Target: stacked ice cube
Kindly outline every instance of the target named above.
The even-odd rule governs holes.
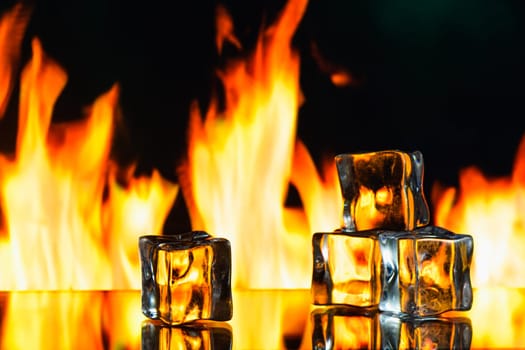
[[[375,309],[397,315],[421,317],[434,316],[450,310],[469,310],[472,305],[472,290],[470,278],[470,268],[473,251],[473,239],[471,235],[454,233],[443,228],[429,225],[429,210],[423,191],[423,157],[420,151],[409,153],[394,150],[357,154],[341,154],[335,157],[344,202],[342,227],[332,232],[318,232],[313,235],[313,256],[312,296],[314,305],[345,305],[363,309]]]

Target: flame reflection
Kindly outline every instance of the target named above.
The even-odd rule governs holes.
[[[22,292],[0,292],[0,310],[3,316],[0,343],[0,349],[124,349],[140,349],[140,326],[142,319],[140,312],[140,298],[137,298],[137,292],[117,291],[110,292],[78,291],[26,291]]]

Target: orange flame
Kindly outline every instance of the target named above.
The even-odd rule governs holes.
[[[435,221],[438,225],[449,228],[451,231],[471,234],[474,239],[474,251],[471,274],[473,286],[477,289],[472,310],[468,314],[475,323],[476,333],[472,346],[481,348],[498,347],[525,347],[522,335],[525,321],[523,317],[524,299],[520,291],[507,288],[522,288],[525,284],[525,275],[522,271],[523,259],[525,252],[525,224],[523,214],[525,199],[525,136],[521,140],[515,160],[512,177],[486,178],[478,168],[473,166],[465,169],[460,173],[459,189],[453,188],[443,188],[437,185],[433,188],[432,200],[436,203]],[[506,310],[498,318],[496,323],[489,315],[495,314],[499,310]]]
[[[294,219],[296,213],[285,210],[284,205],[290,179],[297,113],[299,102],[299,56],[290,46],[290,41],[306,7],[306,0],[288,2],[275,24],[267,29],[259,39],[255,52],[249,59],[231,62],[220,75],[224,84],[226,108],[220,111],[216,100],[203,121],[197,108],[192,108],[190,120],[188,161],[181,170],[182,183],[190,183],[191,187],[184,188],[193,227],[211,232],[229,239],[232,244],[234,286],[254,288],[304,288],[309,285],[310,255],[310,235],[300,234],[305,226]],[[220,24],[231,23],[227,19],[216,22]],[[217,14],[228,15],[224,10]],[[220,28],[219,33],[229,32]]]
[[[0,18],[0,48],[3,58],[0,62],[0,119],[4,116],[11,94],[13,87],[13,80],[19,62],[22,42],[31,12],[31,9],[21,3],[17,3],[2,16]]]
[[[467,233],[473,235],[475,242],[475,252],[473,256],[472,273],[474,287],[490,286],[523,287],[525,283],[525,276],[522,272],[522,258],[525,254],[525,219],[523,215],[525,200],[525,136],[521,142],[515,161],[515,165],[512,177],[503,177],[495,179],[488,179],[475,167],[466,168],[460,174],[460,188],[440,188],[436,186],[432,197],[436,205],[435,221],[437,225],[446,227],[455,232]]]
[[[22,72],[20,93],[18,134],[15,157],[0,155],[0,198],[4,223],[0,237],[0,265],[10,267],[2,271],[0,289],[7,290],[121,289],[140,288],[137,246],[138,235],[160,233],[164,221],[178,191],[178,186],[165,181],[156,171],[151,178],[130,179],[126,190],[116,182],[116,169],[109,158],[115,119],[117,115],[118,85],[114,86],[95,101],[85,119],[63,124],[52,123],[53,105],[67,82],[67,75],[58,64],[44,54],[38,39],[32,39],[33,56]],[[3,17],[0,33],[20,27],[19,8],[15,7],[15,11],[7,12]],[[0,82],[11,85],[10,75],[0,75]],[[1,101],[8,97],[7,90],[2,90]],[[0,60],[0,66],[8,66],[9,56],[6,61]],[[106,186],[109,194],[108,199],[103,198]]]
[[[195,105],[191,111],[187,160],[179,170],[193,229],[201,229],[229,239],[232,244],[234,287],[259,290],[237,293],[236,305],[260,318],[261,324],[270,325],[261,338],[259,324],[245,323],[239,316],[232,318],[239,348],[259,347],[284,348],[282,333],[303,331],[309,304],[296,305],[299,298],[285,293],[272,297],[272,292],[261,289],[309,289],[312,263],[311,236],[313,232],[330,231],[340,226],[342,201],[333,160],[324,164],[321,177],[303,142],[295,139],[297,116],[301,96],[299,86],[299,56],[291,47],[291,38],[306,8],[306,0],[288,2],[278,20],[261,34],[254,52],[248,59],[233,61],[219,73],[225,89],[225,109],[215,101],[204,117]],[[19,115],[20,119],[15,157],[0,155],[0,201],[4,223],[0,234],[0,264],[3,268],[0,284],[2,290],[140,289],[137,247],[137,235],[159,233],[178,191],[178,186],[167,181],[156,171],[149,177],[129,178],[125,187],[116,180],[116,168],[109,158],[115,120],[118,116],[118,85],[114,86],[96,100],[85,119],[60,125],[51,122],[53,107],[67,80],[67,75],[58,64],[45,55],[38,40],[32,41],[33,57],[22,73]],[[525,283],[520,268],[524,249],[522,208],[525,179],[525,137],[519,150],[512,178],[489,180],[475,167],[461,172],[460,191],[453,189],[435,190],[436,224],[457,232],[472,234],[475,240],[473,283],[475,287],[492,285],[522,288]],[[125,337],[111,339],[111,349],[129,342],[137,343],[138,306],[135,293],[128,298],[116,299],[71,293],[50,301],[45,293],[20,297],[15,293],[5,309],[1,346],[37,348],[45,338],[49,347],[68,348],[87,342],[93,348],[104,348],[104,337],[99,331],[107,324]],[[524,306],[522,293],[510,294],[497,289],[477,292],[471,316],[479,334],[472,346],[524,346],[519,329],[525,322],[520,311]],[[21,36],[27,23],[27,9],[17,5],[0,19],[0,61],[0,118],[4,114],[12,89]],[[220,52],[224,41],[228,41],[240,50],[242,46],[234,34],[231,20],[224,7],[217,10],[217,47]],[[52,310],[53,319],[34,318],[24,327],[17,327],[14,322],[20,314],[28,315],[43,308]],[[361,328],[345,323],[340,324],[344,344],[369,341],[367,337],[355,337]],[[507,318],[498,320],[498,338],[491,337],[493,327],[489,315],[494,312],[494,299],[504,304]],[[296,187],[302,202],[302,208],[289,208],[284,204],[290,186]],[[66,338],[47,340],[44,326],[61,330]],[[80,330],[62,321],[65,312],[80,325],[87,325]],[[440,279],[434,265],[423,268],[423,273]],[[260,293],[262,302],[254,307],[250,293]],[[347,257],[358,270],[362,256]],[[389,193],[378,193],[384,201],[389,201]],[[28,339],[23,336],[28,332],[39,335]],[[89,310],[79,306],[90,304]]]

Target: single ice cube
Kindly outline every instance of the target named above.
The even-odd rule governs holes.
[[[423,191],[423,172],[424,168],[422,153],[418,151],[407,153],[395,150],[352,154],[339,154],[335,158],[343,199],[343,231],[358,231],[376,229],[409,230],[429,224],[429,209]]]
[[[465,317],[427,317],[423,318],[405,317],[400,317],[384,312],[373,312],[360,310],[349,307],[338,307],[329,306],[315,308],[311,313],[312,331],[312,350],[358,349],[469,349],[472,338],[472,328],[470,319]]]
[[[194,231],[176,235],[148,235],[139,237],[139,248],[142,276],[142,313],[150,319],[159,319],[168,324],[175,325],[198,320],[210,320],[223,321],[230,320],[232,315],[231,268],[231,251],[230,242],[223,238],[213,237],[202,231]]]
[[[330,305],[339,304],[360,307],[377,307],[380,297],[380,251],[376,231],[348,232],[338,230],[333,232],[319,232],[314,234],[312,239],[313,251],[313,270],[311,290],[314,305]]]
[[[141,342],[141,350],[148,350],[174,349],[197,350],[227,350],[232,349],[232,330],[230,325],[226,322],[208,321],[198,321],[187,324],[172,326],[164,324],[154,320],[147,320],[142,323]]]
[[[429,226],[408,232],[397,232],[385,231],[379,234],[379,241],[382,259],[381,278],[382,291],[379,310],[418,316],[436,315],[451,310],[469,310],[472,305],[472,289],[470,275],[470,269],[473,252],[473,237],[465,234],[456,234],[436,226]]]

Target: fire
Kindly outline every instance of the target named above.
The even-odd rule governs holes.
[[[92,350],[115,349],[140,349],[140,328],[142,320],[141,314],[135,311],[141,306],[135,291],[114,291],[110,293],[102,291],[25,291],[23,292],[12,292],[4,298],[4,294],[0,294],[0,304],[7,306],[3,310],[0,344],[0,349],[88,349]]]
[[[473,342],[472,346],[489,347],[521,347],[525,345],[521,337],[524,321],[523,317],[524,299],[519,290],[509,290],[504,288],[523,288],[525,284],[525,275],[522,270],[522,258],[525,253],[525,224],[523,214],[525,196],[525,134],[519,146],[515,159],[512,177],[487,178],[477,167],[472,166],[463,170],[460,174],[459,189],[435,186],[432,198],[436,205],[435,222],[439,225],[456,232],[471,234],[474,238],[474,251],[471,274],[473,286],[479,289],[470,315],[475,322],[476,332],[480,334],[478,342]],[[501,309],[508,310],[495,322],[488,316]],[[494,331],[497,326],[498,332]]]
[[[140,288],[137,248],[137,237],[144,233],[160,233],[164,221],[178,191],[178,186],[165,180],[156,172],[149,178],[129,178],[125,187],[116,181],[117,168],[110,158],[114,126],[118,113],[119,88],[116,84],[93,103],[85,119],[61,124],[51,122],[53,105],[67,82],[67,75],[57,63],[45,55],[38,39],[32,40],[32,57],[22,70],[19,101],[19,120],[15,155],[0,155],[0,200],[3,217],[0,239],[0,265],[9,267],[2,270],[0,290],[83,290]],[[16,32],[25,26],[28,17],[19,15],[26,12],[18,4],[1,19],[0,31],[1,47],[7,47],[5,41],[12,38],[2,33]],[[10,88],[14,83],[11,78],[15,63],[10,55],[0,58],[2,88],[0,101],[8,100]]]
[[[521,142],[516,157],[512,177],[503,177],[495,179],[490,179],[484,176],[478,168],[470,167],[463,170],[460,175],[460,186],[459,191],[454,188],[442,188],[438,187],[434,188],[433,200],[437,204],[436,215],[436,223],[455,232],[469,233],[475,237],[475,253],[473,257],[472,272],[474,287],[490,286],[523,287],[525,283],[525,275],[521,270],[522,258],[525,253],[525,223],[523,213],[525,202],[525,136]]]
[[[309,290],[311,280],[312,257],[311,238],[314,232],[329,232],[341,226],[342,202],[335,166],[331,158],[323,164],[319,173],[306,147],[296,136],[297,113],[301,103],[299,80],[300,59],[290,42],[306,8],[307,0],[291,0],[285,6],[277,21],[262,31],[254,52],[246,58],[230,61],[219,73],[224,89],[224,105],[217,98],[204,114],[195,105],[191,108],[187,158],[178,170],[193,229],[206,231],[231,240],[233,285],[237,291],[236,308],[246,310],[268,328],[262,338],[261,329],[243,321],[247,315],[237,313],[231,321],[241,348],[260,347],[283,348],[282,334],[304,334],[303,349],[311,332],[306,325],[310,306],[292,292]],[[156,169],[149,177],[126,177],[125,184],[117,180],[118,166],[109,158],[118,114],[118,83],[95,100],[85,119],[61,124],[52,122],[53,106],[67,81],[67,73],[43,51],[38,38],[32,40],[32,58],[24,67],[20,78],[19,123],[15,155],[0,155],[0,202],[3,218],[0,236],[1,291],[39,291],[140,289],[137,246],[137,237],[142,234],[159,234],[180,187],[164,179]],[[525,275],[520,270],[525,243],[523,217],[525,174],[525,136],[511,178],[488,179],[476,168],[465,169],[460,175],[460,189],[435,187],[432,199],[436,204],[435,223],[456,232],[474,235],[475,248],[472,276],[474,287],[498,286],[477,292],[473,310],[469,314],[475,324],[476,346],[518,344],[524,304],[522,293],[505,293],[499,287],[524,287]],[[112,349],[131,341],[137,346],[139,305],[133,293],[129,299],[114,296],[65,293],[51,300],[49,294],[31,293],[22,295],[14,293],[2,314],[2,346],[37,348],[46,336],[44,329],[49,325],[67,336],[61,343],[46,342],[50,347],[67,348],[85,341],[104,349],[105,337],[99,330],[108,327],[126,337],[110,339]],[[21,38],[27,23],[29,10],[17,4],[0,19],[0,118],[4,113],[15,84]],[[217,10],[217,47],[220,53],[226,41],[241,51],[243,46],[233,33],[233,25],[226,8]],[[348,345],[366,343],[370,338],[355,335],[362,332],[372,332],[370,325],[341,319],[336,328],[346,336],[337,340]],[[497,321],[502,332],[492,340],[490,319],[495,299],[503,303],[509,317]],[[36,317],[23,329],[14,322],[19,314],[28,315],[36,310],[50,310],[50,320]],[[302,203],[300,208],[286,207],[286,197],[291,186],[296,188]],[[436,264],[423,267],[422,274],[434,279],[447,277]],[[363,254],[345,258],[354,266],[358,276],[368,248],[363,246]],[[372,194],[376,202],[388,203],[393,195],[385,190]],[[63,321],[66,312],[81,329]],[[22,335],[28,331],[39,336],[26,341]],[[254,306],[252,297],[256,293],[263,302]]]
[[[119,88],[117,84],[95,100],[85,119],[61,124],[52,122],[53,105],[66,84],[67,74],[60,66],[45,54],[38,39],[32,39],[32,57],[21,72],[17,141],[15,155],[0,154],[0,201],[2,212],[2,226],[0,230],[0,263],[2,270],[0,289],[12,291],[6,300],[2,300],[1,348],[77,348],[104,349],[108,342],[112,349],[127,346],[138,347],[139,338],[136,332],[141,320],[136,294],[115,297],[78,291],[140,289],[140,273],[137,250],[138,235],[161,233],[163,223],[178,192],[178,185],[165,181],[155,169],[150,177],[127,177],[124,184],[117,180],[117,173],[123,173],[110,158],[113,133],[118,112]],[[19,56],[18,51],[30,10],[20,2],[0,17],[0,118],[4,115],[12,91]],[[104,335],[106,328],[124,338]]]
[[[220,73],[225,93],[225,110],[220,110],[216,101],[205,115],[204,122],[199,110],[195,108],[191,111],[187,162],[180,172],[182,178],[181,183],[192,184],[185,189],[193,227],[230,239],[232,246],[234,286],[241,288],[305,288],[309,286],[311,262],[311,236],[297,212],[283,207],[291,177],[295,139],[297,113],[300,96],[299,83],[299,56],[291,47],[290,41],[306,7],[306,0],[288,2],[276,23],[261,34],[256,49],[248,60],[233,61]],[[228,38],[230,25],[229,16],[216,22],[227,27],[218,29],[218,33]],[[228,16],[226,11],[221,11],[217,15]]]

